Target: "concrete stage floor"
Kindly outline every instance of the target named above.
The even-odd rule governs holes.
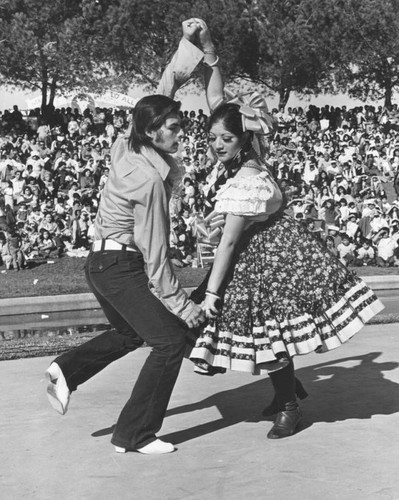
[[[159,436],[176,444],[178,449],[174,454],[159,456],[144,456],[137,453],[116,454],[110,442],[112,427],[130,392],[139,370],[149,351],[143,348],[116,362],[80,388],[72,396],[68,414],[62,416],[53,411],[46,398],[44,372],[52,359],[46,357],[0,362],[0,378],[2,382],[0,441],[0,494],[2,499],[77,500],[127,499],[142,500],[217,500],[267,499],[280,500],[399,500],[399,324],[368,326],[343,347],[323,355],[314,354],[295,358],[297,373],[311,396],[302,403],[304,418],[300,431],[291,438],[274,441],[265,438],[272,421],[262,419],[261,410],[273,395],[269,378],[233,372],[209,378],[193,374],[191,363],[185,360],[170,405],[167,417]]]

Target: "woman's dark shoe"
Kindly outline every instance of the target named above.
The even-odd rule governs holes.
[[[226,369],[224,368],[214,367],[210,365],[200,364],[196,364],[194,368],[194,372],[201,375],[209,376],[213,376],[217,374],[222,374],[226,373]]]
[[[277,416],[273,426],[267,435],[267,438],[272,439],[279,439],[287,437],[293,435],[299,424],[302,417],[302,413],[299,407],[295,401],[293,401],[285,404],[285,409],[277,414]]]
[[[276,394],[275,394],[271,402],[262,412],[262,416],[266,417],[274,415],[280,411],[284,410],[284,408],[279,406]],[[297,397],[301,400],[305,399],[308,395],[308,394],[304,387],[299,379],[295,378],[295,392]]]

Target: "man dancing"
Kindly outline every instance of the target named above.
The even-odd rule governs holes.
[[[198,28],[197,24],[185,21],[183,25],[183,37],[178,50],[164,74],[157,95],[145,97],[138,102],[134,110],[132,127],[129,136],[118,138],[112,147],[109,177],[103,191],[95,223],[95,239],[85,266],[86,277],[90,287],[100,304],[113,329],[105,332],[86,343],[56,358],[45,373],[48,379],[47,393],[52,406],[63,415],[67,411],[71,392],[113,361],[136,349],[145,342],[152,349],[140,373],[132,392],[119,417],[111,440],[117,452],[136,451],[146,454],[160,454],[174,451],[174,446],[157,438],[182,361],[185,348],[187,327],[192,328],[200,325],[205,319],[202,309],[189,299],[174,275],[167,253],[169,238],[169,203],[173,182],[179,172],[172,155],[178,149],[180,129],[179,104],[165,94],[172,95],[203,57],[203,53],[189,42]]]

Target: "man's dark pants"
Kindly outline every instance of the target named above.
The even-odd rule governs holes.
[[[146,342],[152,349],[141,371],[131,394],[119,417],[111,440],[114,445],[130,449],[135,449],[145,446],[156,439],[156,433],[160,430],[174,385],[180,369],[185,349],[186,326],[161,303],[151,292],[148,287],[148,278],[144,271],[143,257],[140,253],[121,250],[90,252],[86,265],[86,277],[92,291],[99,302],[106,316],[114,330],[107,331],[84,344],[58,357],[55,361],[61,368],[71,391],[100,371],[113,361],[136,349]]]

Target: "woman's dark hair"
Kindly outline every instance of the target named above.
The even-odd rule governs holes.
[[[237,104],[228,103],[224,103],[217,107],[210,117],[207,124],[207,132],[209,132],[215,123],[219,122],[223,122],[225,128],[231,133],[239,137],[243,135],[244,133],[242,125],[242,117]]]
[[[152,146],[152,142],[146,134],[149,132],[156,131],[161,128],[167,116],[172,113],[179,114],[181,104],[166,96],[160,95],[153,95],[145,97],[138,101],[133,111],[133,116],[131,133],[129,139],[129,148],[134,150],[136,153],[140,153],[142,146]]]

